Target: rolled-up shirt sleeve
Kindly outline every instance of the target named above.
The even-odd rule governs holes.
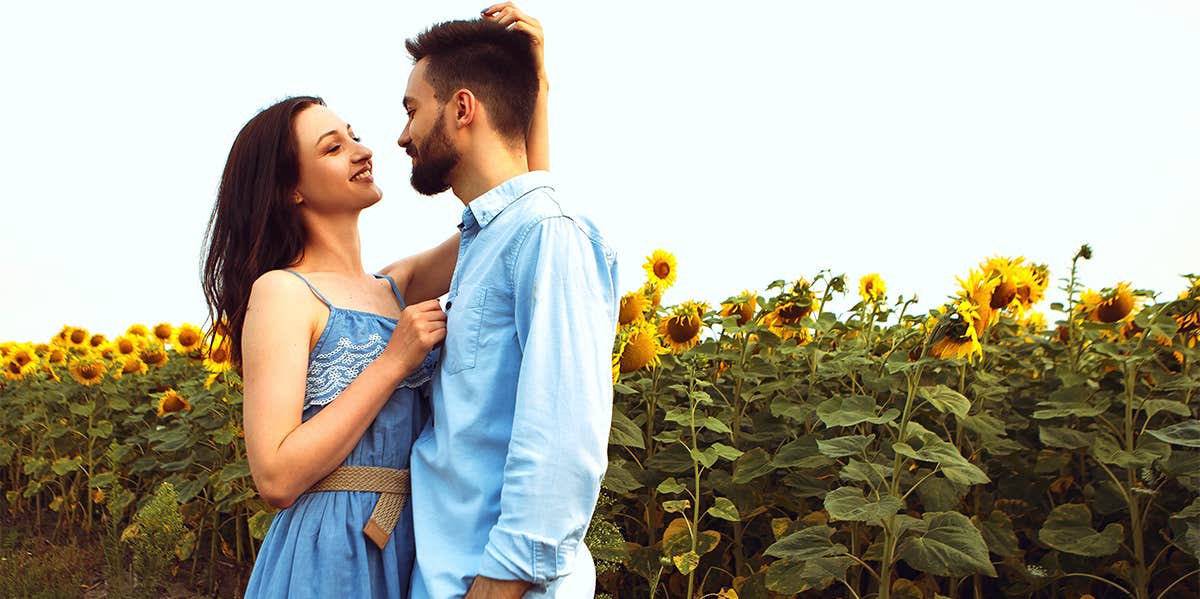
[[[499,519],[489,533],[478,574],[491,578],[547,584],[568,573],[589,524],[607,464],[607,444],[612,408],[611,354],[616,322],[615,258],[609,249],[566,216],[546,218],[532,225],[513,254],[512,275],[518,342],[522,352],[511,438],[504,467]]]

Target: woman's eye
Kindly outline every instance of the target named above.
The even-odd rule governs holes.
[[[352,136],[352,140],[356,142],[361,142],[361,137],[357,136],[353,137]]]
[[[341,147],[340,144],[335,144],[328,149],[326,150],[326,154],[334,153],[335,152]]]

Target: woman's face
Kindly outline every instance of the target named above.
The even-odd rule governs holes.
[[[382,192],[375,183],[372,174],[372,152],[358,141],[349,125],[326,106],[311,105],[296,115],[293,126],[297,144],[299,165],[299,182],[296,190],[302,207],[319,212],[334,212],[346,210],[361,210],[381,200]]]

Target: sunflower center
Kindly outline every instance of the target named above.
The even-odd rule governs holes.
[[[667,322],[667,331],[672,340],[678,343],[689,341],[698,334],[700,327],[699,319],[692,316],[680,316],[670,318]]]
[[[661,279],[666,279],[671,273],[671,268],[670,264],[664,261],[659,261],[654,266],[654,272],[657,277]]]
[[[199,341],[198,335],[194,331],[188,330],[184,330],[180,332],[178,339],[181,345],[188,347],[192,346]]]
[[[32,358],[26,353],[22,351],[15,354],[14,358],[14,362],[18,363],[22,367],[32,361]]]
[[[82,344],[87,338],[86,332],[80,330],[76,330],[71,332],[70,337],[70,341],[75,344]]]
[[[796,322],[807,316],[810,311],[810,306],[803,306],[794,303],[783,306],[779,309],[778,313],[781,318],[790,323]]]
[[[97,378],[102,375],[102,371],[100,365],[96,363],[87,363],[80,366],[79,372],[84,378],[89,379]]]
[[[140,354],[142,359],[148,364],[157,365],[165,361],[166,356],[164,351],[157,349],[148,349],[142,351]]]
[[[121,339],[117,345],[119,353],[125,355],[132,354],[135,350],[134,344],[131,340],[125,339]]]
[[[1133,307],[1133,299],[1131,294],[1126,292],[1119,293],[1114,297],[1103,302],[1096,308],[1095,315],[1098,321],[1107,323],[1111,323],[1119,321],[1129,314]]]
[[[19,375],[22,370],[21,366],[14,361],[9,361],[6,365],[7,370],[14,375]]]
[[[155,327],[154,331],[154,335],[160,339],[169,339],[171,335],[171,331],[169,326],[163,325],[159,325]]]
[[[1006,280],[1001,282],[996,288],[993,293],[989,304],[992,309],[999,309],[1008,305],[1016,295],[1017,289],[1014,283]]]
[[[221,347],[215,348],[210,352],[210,360],[214,362],[221,363],[225,362],[229,360],[229,353],[222,345]]]

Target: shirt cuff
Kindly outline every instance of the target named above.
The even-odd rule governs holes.
[[[484,550],[478,574],[485,577],[501,580],[521,580],[544,586],[563,576],[570,574],[579,546],[587,526],[572,532],[559,543],[546,538],[496,527],[490,531],[489,541]]]

